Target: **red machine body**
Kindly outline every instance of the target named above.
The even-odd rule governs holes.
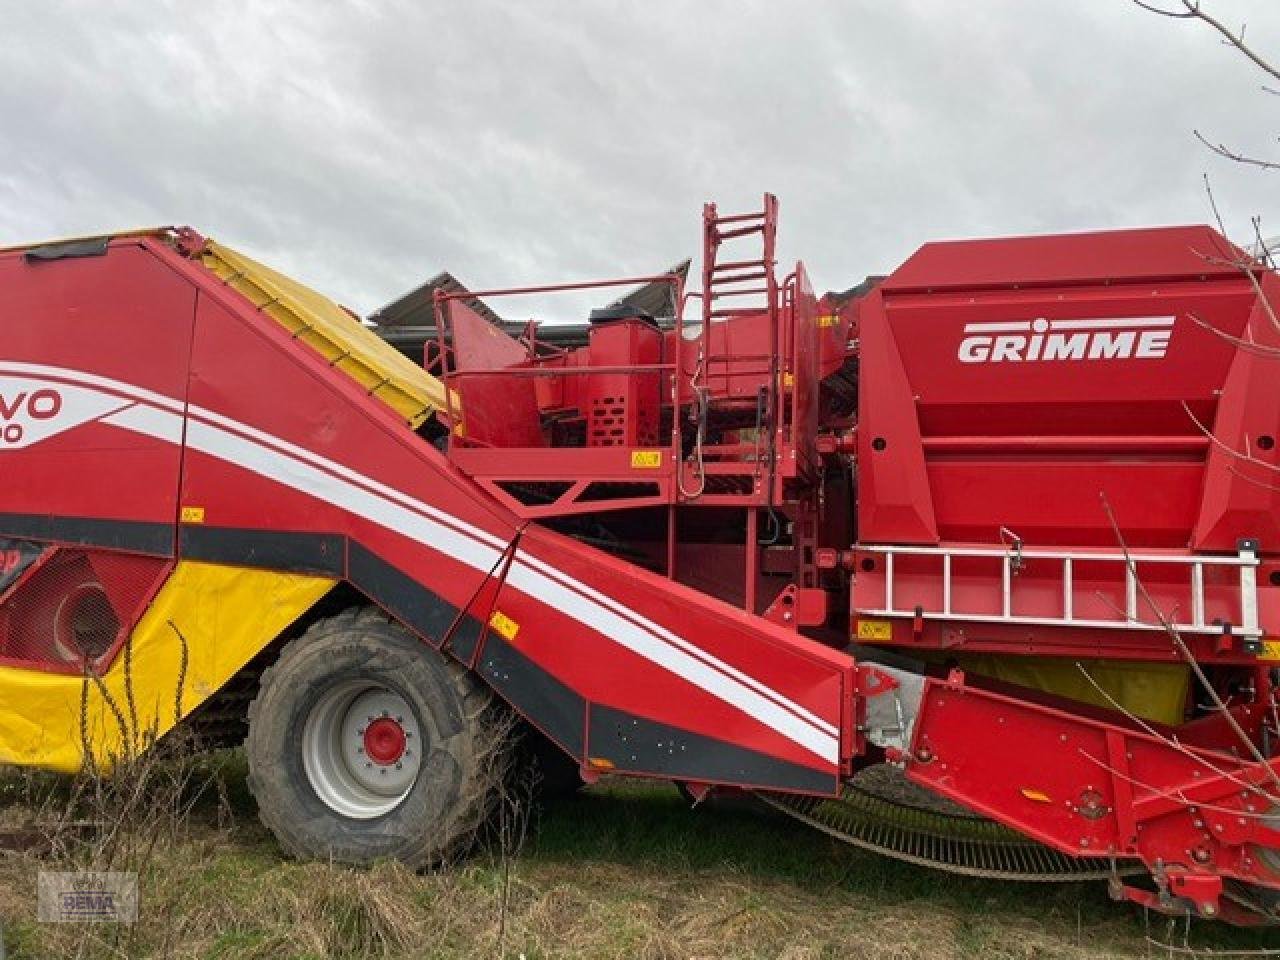
[[[1277,279],[1205,227],[926,245],[888,278],[845,295],[815,296],[802,264],[775,278],[776,201],[767,196],[761,212],[726,216],[707,206],[700,311],[675,275],[506,291],[438,292],[434,369],[445,385],[443,409],[417,430],[200,263],[201,240],[190,232],[114,239],[98,255],[34,260],[22,251],[0,254],[6,344],[0,352],[1,536],[141,561],[121,574],[116,615],[125,631],[173,564],[192,561],[323,574],[347,582],[435,648],[466,664],[593,777],[602,771],[829,797],[862,765],[889,757],[919,783],[1071,855],[1145,864],[1163,900],[1214,915],[1230,911],[1225,883],[1280,890],[1276,672],[1280,659],[1280,490],[1276,483],[1280,393],[1274,387]],[[595,316],[585,348],[568,351],[504,335],[467,305],[470,298],[566,289],[614,289],[641,280],[671,284],[677,316],[657,319],[612,303]],[[1003,668],[1059,662],[1197,666],[1184,698],[1158,720],[1123,700],[1075,696],[1057,681],[1016,686],[979,656]],[[32,616],[0,595],[0,657],[44,670],[64,668],[29,653]],[[870,719],[887,697],[897,701],[898,724],[882,730]]]

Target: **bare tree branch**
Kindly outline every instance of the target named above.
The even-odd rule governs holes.
[[[1192,132],[1200,142],[1215,154],[1238,163],[1249,165],[1268,170],[1280,170],[1280,162],[1264,160],[1248,156],[1230,149],[1221,143],[1214,143],[1209,140],[1197,129]]]
[[[1245,41],[1246,28],[1243,24],[1238,32],[1234,32],[1219,20],[1202,9],[1201,0],[1180,0],[1182,10],[1163,8],[1141,0],[1133,0],[1137,6],[1151,13],[1175,19],[1194,19],[1202,21],[1220,34],[1228,45],[1233,47],[1274,79],[1280,80],[1280,69],[1273,65],[1252,49]]]
[[[1163,612],[1150,593],[1144,581],[1139,575],[1121,528],[1108,499],[1104,494],[1101,499],[1103,507],[1140,596],[1146,605],[1152,612],[1169,638],[1174,649],[1188,666],[1195,677],[1212,701],[1213,705],[1255,762],[1262,767],[1276,788],[1280,788],[1280,773],[1262,753],[1221,698],[1205,673],[1197,658],[1184,641],[1179,631]]]

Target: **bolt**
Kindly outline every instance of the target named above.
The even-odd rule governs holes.
[[[387,770],[386,767],[382,767],[381,769],[380,767],[380,774],[385,775],[387,774]]]
[[[1192,852],[1192,857],[1199,863],[1208,863],[1210,859],[1210,853],[1205,847],[1197,847]]]
[[[372,762],[366,761],[365,765],[367,769],[368,768],[372,768],[373,765]]]
[[[397,770],[402,770],[403,766],[402,762],[397,761],[399,762],[396,762],[395,766]]]
[[[357,747],[355,751],[359,754],[363,754],[364,752],[363,747]]]
[[[406,729],[405,734],[406,739],[412,738],[414,735],[412,731],[407,730]]]
[[[395,719],[397,723],[402,724],[403,724],[404,720],[405,719],[401,716],[397,715]]]

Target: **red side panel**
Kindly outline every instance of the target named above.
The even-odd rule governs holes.
[[[291,340],[289,334],[195,272],[200,288],[192,362],[182,505],[203,508],[203,522],[181,528],[182,556],[216,562],[318,570],[344,577],[437,645],[444,643],[573,755],[632,772],[822,792],[836,789],[842,753],[841,720],[854,671],[851,659],[549,530],[521,525],[451,466],[447,458],[359,388]]]
[[[1131,545],[1233,549],[1238,536],[1268,536],[1276,527],[1237,483],[1210,491],[1219,520],[1198,521],[1211,444],[1199,426],[1221,422],[1240,435],[1239,411],[1248,408],[1254,433],[1277,428],[1276,403],[1253,392],[1263,385],[1234,343],[1258,304],[1248,276],[1203,258],[1227,254],[1226,242],[1206,228],[1170,228],[1058,237],[1025,238],[926,245],[864,302],[861,310],[860,539],[869,542],[997,541],[1002,526],[1031,544],[1115,545],[1115,534],[1102,502],[1109,502]]]
[[[0,347],[0,439],[0,512],[17,517],[45,516],[70,540],[83,539],[72,519],[123,520],[152,525],[146,540],[122,545],[171,553],[182,436],[171,432],[173,421],[152,416],[137,400],[137,390],[126,395],[87,381],[97,377],[125,383],[167,399],[166,408],[180,412],[185,395],[195,293],[191,286],[137,241],[116,241],[103,256],[31,262],[18,253],[0,254],[0,313],[4,332]],[[31,532],[30,521],[14,520],[2,532]],[[138,431],[119,428],[125,422],[139,426]]]
[[[1268,552],[1280,549],[1280,462],[1277,458],[1276,436],[1280,429],[1280,391],[1277,387],[1277,365],[1280,361],[1280,329],[1276,327],[1274,306],[1270,313],[1262,302],[1255,302],[1247,327],[1249,341],[1258,346],[1238,348],[1225,380],[1216,418],[1211,427],[1217,441],[1210,449],[1193,545],[1198,549],[1232,550],[1241,536],[1257,538]],[[1280,278],[1270,272],[1262,278],[1262,291],[1269,304],[1280,305]]]

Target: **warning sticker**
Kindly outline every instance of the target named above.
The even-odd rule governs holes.
[[[1263,638],[1261,653],[1257,655],[1259,660],[1280,662],[1280,638]]]
[[[657,450],[636,450],[631,453],[631,467],[638,469],[651,469],[660,468],[662,464],[662,452]]]
[[[858,640],[873,641],[888,641],[892,639],[892,624],[889,620],[860,619],[857,624],[856,636]]]
[[[513,641],[519,630],[519,624],[500,611],[496,610],[491,615],[489,623],[490,627],[507,641]]]

